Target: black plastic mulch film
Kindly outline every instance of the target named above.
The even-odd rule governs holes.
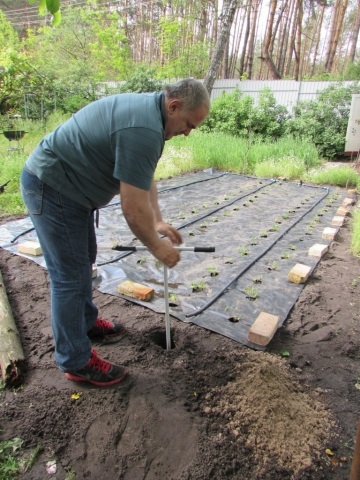
[[[159,202],[164,219],[180,230],[186,247],[215,247],[215,253],[182,252],[179,264],[168,272],[168,282],[170,315],[182,321],[193,323],[225,336],[250,347],[263,350],[265,348],[248,342],[248,331],[260,313],[265,312],[279,317],[279,326],[283,324],[304,286],[287,281],[289,272],[298,262],[314,268],[321,258],[308,255],[309,248],[316,244],[329,245],[329,241],[322,238],[324,228],[332,226],[332,220],[347,194],[344,190],[207,170],[158,182]],[[140,245],[130,231],[122,214],[118,198],[100,210],[99,227],[96,231],[98,242],[97,271],[94,287],[106,294],[121,296],[116,287],[126,279],[154,288],[155,294],[150,303],[122,297],[160,313],[165,313],[163,265],[146,250],[125,253],[113,250],[114,245],[133,246]],[[17,254],[17,245],[27,240],[36,240],[36,234],[31,228],[31,222],[28,218],[0,226],[0,246]],[[24,255],[45,267],[43,258]]]

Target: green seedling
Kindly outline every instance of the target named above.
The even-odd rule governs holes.
[[[178,305],[178,298],[176,294],[172,293],[170,293],[169,298],[170,305],[174,306]]]
[[[189,231],[188,234],[190,236],[195,236],[195,235],[194,231]]]
[[[274,260],[270,261],[269,261],[268,265],[268,269],[271,270],[277,270],[278,268],[278,263]]]
[[[145,257],[141,257],[138,261],[137,259],[137,263],[141,265],[143,265],[147,262],[147,258]]]
[[[310,225],[309,225],[306,230],[306,235],[312,235],[313,231],[313,227]]]
[[[360,279],[360,276],[359,276],[351,281],[353,282],[351,283],[352,287],[356,287],[359,283]]]
[[[285,214],[282,214],[282,218],[285,220],[288,219],[289,215],[287,213],[283,213]]]
[[[193,292],[198,292],[204,290],[204,289],[206,286],[206,282],[201,280],[193,280],[191,283],[191,285]]]
[[[288,259],[292,256],[291,255],[289,252],[285,251],[284,251],[281,256],[282,259]]]
[[[218,271],[217,267],[215,266],[208,266],[207,269],[212,277],[217,276],[219,272]]]
[[[229,198],[229,196],[228,195],[224,195],[224,200],[228,200]]]
[[[277,218],[275,218],[274,221],[276,224],[281,224],[282,223],[281,219]]]
[[[257,237],[254,237],[250,239],[250,245],[256,245],[258,244],[258,240]]]
[[[219,205],[220,203],[217,199],[214,203],[215,205]]]
[[[275,224],[269,229],[269,231],[273,231],[274,232],[279,230],[279,226]]]
[[[206,229],[207,228],[207,224],[205,222],[201,224],[200,225],[201,230],[202,229]]]
[[[237,207],[236,205],[233,209],[234,211],[238,211],[239,209],[238,205]]]
[[[203,204],[203,208],[206,209],[208,208],[208,204]]]
[[[295,251],[297,248],[295,245],[291,244],[289,244],[288,248],[293,251]]]
[[[212,222],[216,223],[217,221],[218,223],[218,217],[213,217],[212,220]]]
[[[255,300],[258,296],[258,290],[255,288],[251,286],[249,286],[244,288],[244,292],[246,293],[247,297],[248,297],[252,300]]]
[[[230,216],[231,212],[229,210],[225,210],[223,215],[226,216]]]
[[[179,218],[181,219],[185,219],[186,217],[185,212],[179,212]]]
[[[198,210],[196,208],[192,208],[191,213],[194,214],[198,213]]]
[[[224,263],[227,264],[233,264],[234,262],[232,258],[228,258],[230,259],[226,259]]]
[[[246,202],[244,202],[243,205],[244,207],[248,207],[248,203]]]
[[[262,283],[263,276],[261,275],[255,277],[251,280],[256,284]]]
[[[260,237],[265,238],[269,237],[268,236],[268,232],[264,231],[260,232]]]
[[[65,467],[65,471],[67,472],[67,476],[66,476],[65,480],[74,480],[76,477],[76,472],[70,467]]]
[[[249,251],[249,249],[247,247],[241,246],[237,248],[237,252],[242,256],[244,256],[248,255]]]

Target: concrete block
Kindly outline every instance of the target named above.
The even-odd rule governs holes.
[[[18,245],[18,249],[19,253],[27,254],[37,256],[42,255],[42,250],[39,242],[35,241],[26,241]]]
[[[332,220],[332,225],[335,226],[342,226],[344,222],[345,218],[344,216],[334,216]]]
[[[315,244],[309,249],[308,254],[309,256],[322,257],[328,250],[328,245],[320,244]]]
[[[154,294],[154,289],[128,280],[120,284],[119,284],[117,288],[118,292],[124,295],[144,301],[149,301],[153,298]]]
[[[323,239],[333,241],[339,229],[327,227],[323,230],[322,237]]]
[[[301,283],[305,283],[308,278],[310,275],[312,268],[303,264],[297,263],[291,270],[288,275],[288,280],[293,283],[299,284]]]
[[[343,200],[342,205],[343,207],[347,207],[355,204],[355,199],[348,197]]]
[[[279,317],[265,312],[261,312],[251,327],[248,333],[248,341],[256,344],[262,346],[266,346],[270,342],[274,335],[277,329],[279,322]]]
[[[341,206],[340,206],[336,212],[336,215],[339,216],[344,216],[344,217],[348,215],[349,213],[349,209],[345,207]]]

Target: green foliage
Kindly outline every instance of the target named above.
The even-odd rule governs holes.
[[[360,93],[360,86],[358,83],[348,86],[339,83],[331,86],[319,93],[317,100],[300,102],[295,109],[295,116],[287,122],[286,127],[287,133],[300,137],[307,138],[314,143],[321,157],[330,159],[343,154],[345,146],[345,140],[348,121],[351,103],[352,94],[356,93]]]
[[[219,132],[240,137],[244,137],[248,134],[251,123],[251,118],[253,110],[253,99],[248,95],[245,96],[239,89],[235,89],[233,92],[229,93],[224,92],[212,102],[210,113],[209,115],[200,128],[203,132]]]
[[[240,137],[254,138],[259,139],[275,139],[281,137],[284,131],[284,127],[288,114],[286,107],[277,105],[274,95],[269,88],[265,88],[259,94],[258,104],[254,106],[254,101],[250,95],[244,95],[238,88],[230,93],[223,92],[221,96],[217,98],[212,102],[210,114],[201,127],[202,130],[208,132],[216,131]]]
[[[140,65],[135,68],[133,73],[128,78],[125,83],[120,86],[118,90],[120,92],[135,92],[139,93],[144,92],[151,92],[158,91],[162,90],[163,85],[161,81],[160,81],[155,78],[156,73],[155,68],[150,68],[143,65]]]
[[[351,187],[360,188],[360,177],[354,169],[348,166],[342,166],[340,167],[326,168],[315,170],[311,170],[307,173],[302,176],[303,180],[317,184],[325,184],[337,186],[345,188]]]
[[[283,135],[286,121],[289,116],[286,107],[279,105],[276,102],[275,96],[269,88],[266,88],[259,92],[258,106],[253,107],[251,117],[251,130],[253,134],[259,136],[264,139],[274,139],[279,138]]]
[[[15,438],[11,440],[5,440],[0,442],[0,478],[5,480],[13,480],[17,479],[20,472],[20,467],[18,459],[18,454],[23,442],[20,438]]]
[[[351,244],[350,249],[353,254],[357,256],[360,256],[360,210],[356,210],[352,217],[351,227],[352,231],[352,233]]]

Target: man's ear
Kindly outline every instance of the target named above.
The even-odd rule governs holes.
[[[169,113],[173,113],[181,109],[181,104],[180,100],[176,99],[174,99],[170,101],[168,105],[168,109]]]

